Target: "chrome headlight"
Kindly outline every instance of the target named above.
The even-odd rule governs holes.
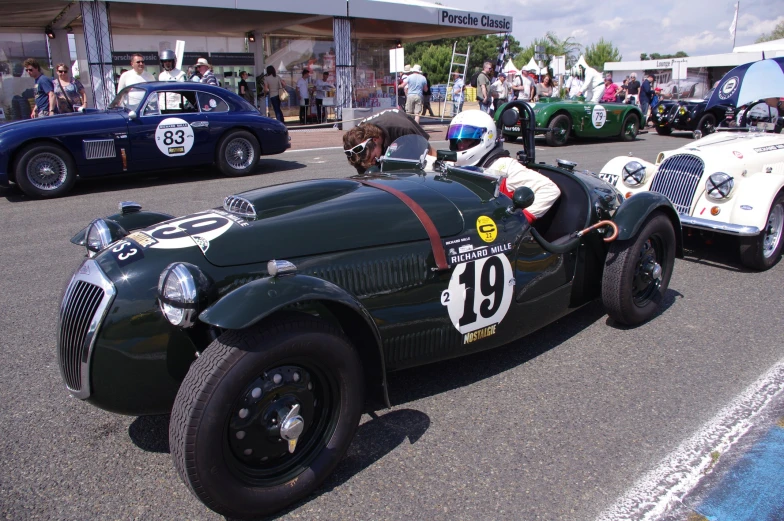
[[[111,233],[107,224],[103,219],[96,219],[88,226],[85,243],[88,252],[95,253],[99,252],[109,245],[112,241]]]
[[[718,172],[709,176],[706,182],[706,195],[709,199],[717,201],[723,200],[729,197],[734,187],[734,178],[728,174],[722,172]]]
[[[185,263],[172,263],[160,275],[158,286],[159,305],[162,312],[170,323],[179,327],[189,327],[193,325],[197,316],[200,299],[204,293],[207,283],[206,278],[196,266]]]
[[[630,187],[636,187],[641,185],[644,183],[646,175],[646,167],[636,161],[631,161],[624,166],[622,174],[622,179],[624,184]]]
[[[683,115],[687,114],[688,111],[687,110],[684,106],[682,106],[678,109],[678,113],[679,115]]]
[[[665,107],[663,105],[659,105],[657,109],[657,111],[659,114],[663,114],[665,111]]]

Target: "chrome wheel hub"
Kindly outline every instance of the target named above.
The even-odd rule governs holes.
[[[784,207],[781,205],[776,205],[771,211],[767,225],[765,229],[765,235],[763,241],[763,254],[765,258],[771,257],[774,253],[781,239],[782,233],[782,227],[784,227]]]
[[[48,153],[43,153],[35,156],[29,161],[26,171],[28,179],[33,186],[41,190],[54,190],[58,188],[65,182],[67,175],[67,167],[65,163],[61,158],[54,154]]]
[[[254,158],[255,160],[253,147],[249,141],[243,138],[235,138],[230,141],[226,149],[225,156],[226,161],[233,169],[242,170],[247,168],[252,165]]]

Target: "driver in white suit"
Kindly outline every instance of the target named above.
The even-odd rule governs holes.
[[[586,102],[599,103],[605,89],[604,84],[604,79],[601,73],[589,66],[581,64],[578,66],[584,70],[584,77],[581,95],[583,95]]]

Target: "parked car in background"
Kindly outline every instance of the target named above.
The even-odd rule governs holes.
[[[727,105],[717,105],[706,111],[707,103],[713,92],[712,88],[702,99],[690,98],[678,100],[664,100],[656,108],[651,110],[651,116],[657,133],[661,135],[669,135],[674,131],[687,131],[692,132],[699,130],[703,136],[714,131],[717,125],[726,118],[729,110],[730,114],[734,107]]]
[[[262,155],[280,154],[290,146],[288,132],[284,124],[261,115],[257,109],[236,94],[225,89],[199,83],[153,82],[133,85],[122,90],[106,110],[88,109],[84,111],[10,123],[0,127],[0,187],[15,183],[28,197],[49,198],[64,195],[72,188],[77,179],[212,164],[216,164],[222,173],[228,176],[239,176],[251,173]]]
[[[632,104],[616,103],[596,103],[574,100],[565,100],[558,98],[542,98],[538,101],[530,103],[536,117],[537,134],[545,134],[547,145],[554,146],[566,145],[570,137],[585,138],[619,138],[625,141],[633,141],[638,134],[643,116],[638,106]],[[502,131],[506,139],[514,141],[521,136],[521,126],[519,121],[512,125],[502,125]],[[500,116],[506,109],[503,104],[495,113],[496,122],[500,120]]]

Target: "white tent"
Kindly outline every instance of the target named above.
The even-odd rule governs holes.
[[[509,77],[516,75],[519,71],[520,69],[517,68],[514,64],[511,59],[509,59],[503,68],[503,72]]]
[[[530,71],[536,74],[547,74],[548,70],[546,66],[540,70],[538,66],[533,57],[531,57],[530,61],[523,68],[523,70]]]

